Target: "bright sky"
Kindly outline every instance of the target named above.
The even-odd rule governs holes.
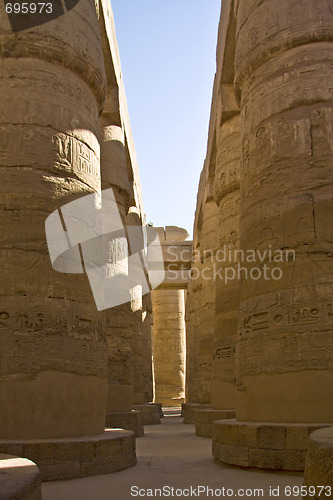
[[[143,195],[143,202],[147,220],[157,226],[175,225],[185,228],[192,235],[198,183],[206,153],[210,110],[215,69],[217,33],[221,4],[221,0],[111,0],[114,15],[127,101],[139,166]]]

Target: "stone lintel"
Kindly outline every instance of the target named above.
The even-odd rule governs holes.
[[[182,265],[189,265],[189,269],[191,267],[192,251],[192,241],[169,241],[165,242],[161,242],[161,246],[164,260],[165,263],[171,264],[175,264],[179,267]]]
[[[187,289],[187,285],[190,281],[191,273],[192,247],[192,241],[176,241],[178,240],[170,241],[163,241],[162,239],[161,244],[163,259],[163,263],[150,261],[149,264],[150,272],[158,272],[164,269],[165,273],[165,277],[162,283],[156,288],[161,289]],[[151,247],[155,246],[151,243]],[[152,250],[152,255],[155,253]]]

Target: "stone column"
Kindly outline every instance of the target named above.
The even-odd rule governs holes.
[[[3,5],[0,6],[1,42],[1,149],[0,164],[1,186],[0,190],[2,227],[0,259],[2,265],[1,298],[0,438],[0,452],[17,453],[28,458],[33,455],[44,479],[68,478],[110,472],[135,463],[134,439],[127,433],[104,432],[107,397],[106,352],[103,324],[98,315],[86,274],[61,274],[52,269],[45,236],[45,221],[48,215],[80,196],[95,193],[97,203],[100,198],[100,155],[98,117],[102,108],[105,94],[105,78],[100,36],[94,0],[86,0],[61,17],[17,34],[11,33]],[[101,465],[98,455],[98,445],[104,446],[105,459]],[[114,439],[119,439],[119,454],[114,456]],[[95,451],[88,456],[82,452],[87,446]]]
[[[141,285],[134,285],[131,291],[132,330],[132,350],[133,354],[134,384],[134,405],[143,405],[145,402],[144,379],[144,343],[143,326],[142,322],[143,318],[143,291]],[[133,233],[130,249],[131,255],[142,250],[144,246],[143,242],[142,221],[137,208],[132,206],[126,218],[126,224],[131,230],[131,226],[136,228],[140,231]]]
[[[132,348],[133,352],[134,386],[134,396],[133,405],[141,405],[145,404],[144,379],[144,363],[143,359],[144,357],[143,353],[144,347],[142,321],[142,297],[140,287],[136,287],[133,291],[133,298],[131,302],[132,318],[133,316],[132,327]]]
[[[314,499],[318,500],[324,498],[328,498],[332,496],[333,486],[333,427],[329,428],[321,429],[311,433],[307,454],[304,481],[305,488],[307,495],[303,495],[306,500]]]
[[[215,278],[214,273],[215,255],[218,248],[218,225],[219,217],[218,208],[212,196],[208,196],[203,206],[202,225],[200,239],[201,284],[200,299],[200,321],[194,332],[196,350],[195,354],[198,365],[198,370],[196,383],[198,386],[198,403],[203,404],[210,404],[210,391],[212,368],[215,321]],[[211,191],[212,183],[208,183],[206,187],[207,191]]]
[[[173,290],[152,290],[152,296],[154,317],[153,336],[154,378],[155,376],[155,400],[163,404],[163,406],[179,406],[184,402],[185,390],[185,313],[184,290]]]
[[[1,10],[1,55],[2,61],[1,96],[1,219],[2,231],[1,240],[2,282],[1,342],[0,427],[1,437],[9,439],[57,437],[92,435],[103,431],[107,389],[105,340],[86,275],[74,275],[58,273],[52,269],[45,238],[45,220],[50,213],[77,197],[100,191],[100,175],[98,131],[98,116],[104,99],[105,85],[104,68],[94,1],[87,0],[62,17],[17,35],[10,32],[2,5]]]
[[[217,420],[235,418],[235,357],[239,300],[239,283],[236,273],[236,264],[233,253],[239,246],[239,168],[241,148],[240,140],[239,117],[235,111],[230,113],[230,102],[221,102],[222,107],[228,108],[230,116],[226,119],[217,112],[216,121],[217,125],[222,122],[217,134],[216,155],[214,185],[215,202],[218,207],[218,215],[215,219],[216,227],[216,241],[213,248],[214,253],[210,261],[216,281],[210,285],[215,304],[211,312],[213,324],[208,331],[212,337],[210,346],[212,359],[211,364],[211,375],[209,382],[211,408],[195,410],[196,435],[207,437],[212,437],[212,423]],[[204,289],[205,276],[203,276],[203,287]],[[203,268],[210,266],[204,263]],[[214,104],[211,109],[214,113]]]
[[[109,384],[107,413],[122,412],[128,412],[132,410],[133,400],[133,381],[134,377],[132,347],[132,334],[131,330],[132,320],[132,313],[130,304],[126,303],[105,311],[106,337],[108,352],[108,384]],[[108,116],[109,109],[105,106],[100,122],[102,135],[101,150],[101,166],[102,186],[103,190],[112,188],[122,220],[124,225],[130,197],[130,185],[127,168],[124,133],[121,127],[115,126]],[[119,259],[114,264],[118,266],[117,271],[128,276],[128,263],[125,255],[119,254],[119,249],[124,249],[124,243],[121,238],[110,241],[110,245],[118,245],[118,252],[113,252],[113,259]],[[108,415],[107,420],[108,425],[112,425],[112,419]],[[108,88],[108,93],[112,96],[112,90]]]
[[[158,406],[147,401],[147,378],[148,358],[152,364],[151,340],[149,344],[147,327],[152,325],[147,324],[146,306],[147,306],[146,300],[142,295],[142,291],[141,287],[136,287],[133,291],[133,299],[131,303],[132,310],[134,314],[133,323],[133,335],[132,339],[134,370],[134,402],[133,409],[141,412],[144,425],[160,424],[160,414]],[[152,374],[152,368],[150,373]]]
[[[186,308],[186,401],[187,401],[186,405],[191,404],[198,404],[199,399],[198,382],[198,372],[199,366],[197,358],[198,353],[196,332],[199,324],[200,324],[201,310],[201,300],[202,278],[201,273],[202,265],[199,258],[192,261],[191,268],[191,280],[188,286],[188,290]],[[200,245],[194,241],[194,254],[197,255],[200,251]],[[182,406],[185,410],[185,405]]]
[[[20,498],[23,500],[42,500],[41,480],[38,468],[32,461],[14,456],[0,454],[1,493],[3,500],[9,500],[13,498]]]
[[[144,349],[143,353],[144,357],[143,361],[144,375],[144,399],[145,403],[153,402],[153,376],[152,353],[153,319],[152,302],[152,298],[150,293],[143,296],[143,314],[142,319],[143,339]]]
[[[214,326],[211,321],[215,314],[211,310],[212,301],[216,302],[209,293],[209,283],[211,279],[214,257],[212,262],[212,250],[209,237],[212,232],[212,227],[210,220],[213,211],[215,216],[215,209],[212,194],[207,204],[207,192],[208,188],[207,183],[205,165],[200,178],[194,227],[193,250],[191,269],[191,278],[188,289],[186,308],[186,403],[182,405],[182,414],[184,418],[184,423],[195,423],[195,417],[197,410],[210,407],[210,387],[211,365],[213,353],[212,348]],[[203,281],[204,259],[207,259],[208,274],[203,285]],[[204,327],[203,320],[208,318],[208,331]]]
[[[220,128],[217,141],[217,154],[214,185],[216,202],[219,208],[219,246],[216,258],[216,265],[220,272],[216,274],[216,307],[214,341],[214,355],[212,367],[211,398],[211,405],[213,409],[223,410],[235,408],[236,391],[235,386],[235,355],[237,335],[239,300],[239,281],[236,274],[236,264],[233,252],[239,248],[239,223],[240,189],[239,179],[240,171],[241,140],[240,131],[240,116],[236,115],[223,123]]]
[[[245,265],[249,273],[255,266],[268,277],[259,279],[243,278],[241,287],[240,329],[237,350],[238,375],[237,418],[233,430],[234,439],[230,448],[230,426],[216,431],[223,443],[222,448],[214,450],[221,460],[241,465],[294,470],[303,470],[305,457],[304,444],[311,429],[333,422],[333,399],[327,397],[333,382],[332,358],[333,354],[332,319],[333,264],[331,256],[333,239],[331,219],[333,214],[332,195],[332,83],[333,29],[333,8],[324,0],[293,1],[287,0],[255,1],[239,0],[237,14],[236,87],[241,103],[243,150],[241,180],[242,187],[240,245],[244,252],[251,250],[257,252],[256,262]]]
[[[113,308],[107,312],[106,328],[108,355],[108,398],[107,413],[120,412],[128,412],[132,410],[133,400],[133,381],[134,377],[132,345],[131,316],[131,310],[129,304],[125,304],[118,307]]]

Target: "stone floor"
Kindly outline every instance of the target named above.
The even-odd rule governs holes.
[[[213,462],[211,451],[211,440],[207,438],[197,437],[195,433],[194,425],[184,425],[177,411],[168,410],[160,426],[149,426],[145,428],[145,437],[137,439],[137,447],[138,465],[133,468],[113,474],[68,481],[48,483],[43,484],[43,500],[129,500],[133,498],[164,498],[158,491],[151,493],[148,489],[160,489],[167,486],[164,497],[215,498],[227,498],[231,496],[237,497],[270,499],[275,497],[280,499],[293,498],[301,498],[297,496],[286,496],[283,489],[287,486],[302,485],[303,479],[301,475],[242,470],[235,468],[219,465]],[[207,487],[217,491],[215,496],[212,491],[198,491],[198,486]],[[193,491],[183,491],[183,496],[177,489],[190,489],[192,485]],[[270,488],[274,488],[275,495],[270,495]],[[279,493],[275,488],[280,488]]]

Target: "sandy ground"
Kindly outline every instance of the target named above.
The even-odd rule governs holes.
[[[113,474],[67,481],[44,483],[42,487],[44,500],[130,500],[134,498],[256,498],[272,499],[301,498],[297,496],[286,496],[283,489],[287,486],[302,486],[302,476],[298,475],[244,470],[215,464],[212,458],[210,439],[197,437],[193,425],[184,425],[180,417],[171,414],[162,419],[162,425],[145,426],[145,437],[137,439],[137,451],[138,463],[136,467]]]

